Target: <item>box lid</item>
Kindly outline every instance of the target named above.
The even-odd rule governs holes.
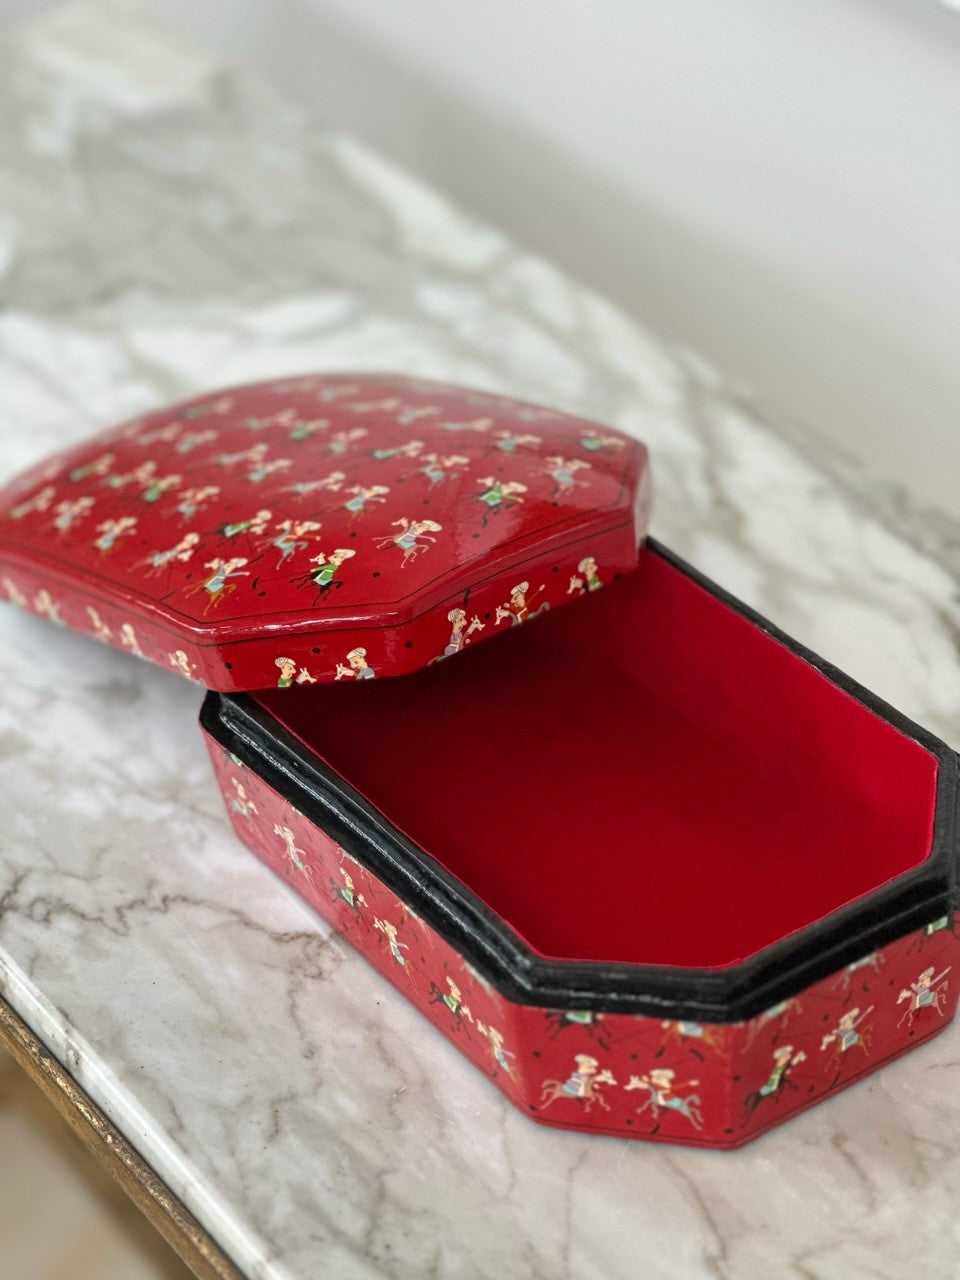
[[[211,392],[125,423],[45,461],[0,489],[0,593],[14,603],[224,691],[401,674],[447,657],[589,592],[635,566],[650,504],[646,447],[616,430],[550,409],[466,388],[394,375],[349,373],[286,378]]]

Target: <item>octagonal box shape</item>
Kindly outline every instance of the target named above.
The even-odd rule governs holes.
[[[10,601],[209,685],[202,719],[233,822],[245,841],[345,935],[528,1114],[548,1124],[732,1147],[936,1033],[955,1011],[956,756],[654,544],[639,552],[650,501],[644,446],[595,423],[490,394],[386,374],[298,377],[213,393],[127,423],[35,468],[0,491],[0,588]]]
[[[481,391],[389,374],[324,374],[261,382],[193,398],[115,427],[35,467],[0,490],[0,592],[15,603],[176,670],[220,691],[402,674],[500,634],[504,629],[570,601],[634,567],[650,509],[647,452],[640,442],[581,418]]]
[[[734,1147],[850,1084],[943,1029],[957,1009],[957,760],[950,750],[651,542],[634,571],[602,592],[447,665],[361,689],[316,686],[298,695],[208,696],[202,718],[218,778],[239,836],[347,938],[527,1115],[560,1127],[718,1147]]]

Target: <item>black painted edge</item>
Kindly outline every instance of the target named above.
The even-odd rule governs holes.
[[[201,712],[201,727],[394,892],[509,1001],[546,1008],[605,1011],[705,1022],[732,1023],[749,1019],[865,955],[953,911],[957,907],[960,852],[958,830],[958,757],[947,745],[705,577],[651,538],[646,553],[657,555],[829,679],[833,684],[931,753],[938,762],[937,803],[930,855],[924,862],[871,893],[732,966],[717,970],[618,963],[559,961],[540,958],[471,891],[401,833],[333,771],[310,753],[249,695],[208,693]]]

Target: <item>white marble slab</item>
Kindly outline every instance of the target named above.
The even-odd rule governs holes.
[[[960,1043],[956,1030],[737,1154],[717,1154],[551,1132],[531,1125],[234,840],[220,807],[195,722],[201,691],[166,673],[7,609],[0,612],[0,989],[251,1278],[281,1280],[465,1277],[824,1278],[954,1274],[960,1243]],[[334,137],[144,24],[124,5],[99,3],[60,13],[0,51],[0,475],[117,418],[189,391],[237,379],[318,368],[391,366],[540,398],[635,430],[653,445],[658,489],[655,532],[693,561],[916,718],[960,745],[960,528],[867,487],[850,464],[814,448],[802,430],[773,423],[684,353],[667,350],[612,308],[349,140]]]

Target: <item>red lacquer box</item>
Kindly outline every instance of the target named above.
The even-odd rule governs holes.
[[[161,663],[210,687],[201,720],[231,819],[242,840],[323,915],[531,1118],[557,1126],[719,1147],[737,1146],[941,1031],[957,1009],[957,757],[946,747],[645,537],[649,490],[646,450],[627,436],[581,419],[484,393],[389,375],[321,375],[227,390],[130,422],[20,477],[0,493],[0,585],[10,601]]]

